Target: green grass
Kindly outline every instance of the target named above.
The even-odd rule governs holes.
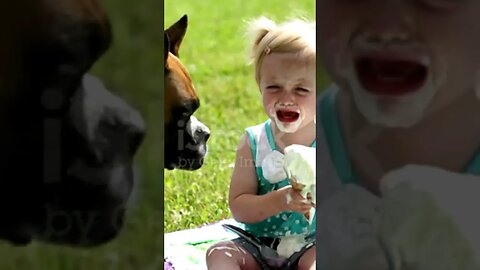
[[[163,83],[162,56],[162,12],[161,1],[153,0],[136,1],[118,0],[105,0],[101,2],[110,17],[114,31],[114,44],[96,65],[92,72],[100,77],[110,89],[125,98],[133,105],[141,111],[148,125],[148,135],[137,156],[137,161],[141,176],[135,202],[128,214],[127,223],[119,237],[114,241],[98,248],[81,250],[36,243],[23,248],[12,247],[4,242],[0,243],[0,270],[128,270],[137,269],[142,270],[159,269],[163,263],[163,237],[162,230],[163,224],[162,159],[163,95],[161,90]]]
[[[261,98],[254,79],[253,67],[246,64],[247,42],[244,37],[245,22],[262,15],[269,17],[278,22],[294,17],[302,16],[311,19],[315,19],[315,0],[289,1],[285,0],[249,1],[235,0],[222,2],[214,1],[187,1],[165,0],[165,27],[169,26],[186,13],[189,17],[189,26],[180,50],[181,59],[189,70],[201,101],[201,106],[195,115],[210,127],[212,134],[209,143],[209,153],[204,167],[194,172],[172,171],[165,171],[165,232],[196,227],[203,224],[230,217],[227,202],[228,188],[235,158],[235,151],[240,137],[246,127],[260,123],[266,119],[261,103]]]

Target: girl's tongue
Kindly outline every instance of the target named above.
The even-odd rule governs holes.
[[[417,91],[423,86],[427,78],[428,71],[428,67],[418,62],[410,60],[402,60],[382,58],[366,57],[361,57],[355,60],[355,67],[358,78],[363,88],[372,94],[379,95],[398,96]]]
[[[276,115],[279,121],[289,123],[294,122],[299,119],[300,115],[297,111],[289,110],[285,109],[281,109],[276,111]]]

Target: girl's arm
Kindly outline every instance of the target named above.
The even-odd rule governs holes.
[[[289,210],[296,211],[303,213],[308,212],[311,206],[304,201],[300,194],[292,190],[291,186],[270,192],[264,195],[257,195],[257,188],[258,182],[250,146],[248,136],[244,134],[237,149],[236,160],[234,170],[232,175],[229,193],[229,206],[235,220],[244,223],[254,223],[262,221],[281,212]],[[292,197],[291,202],[287,204],[286,196],[288,192]]]

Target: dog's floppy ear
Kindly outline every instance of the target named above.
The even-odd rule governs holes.
[[[167,59],[169,54],[170,48],[170,43],[169,38],[166,32],[164,34],[164,67],[166,67]]]
[[[187,15],[182,16],[178,21],[168,28],[165,32],[168,35],[170,44],[170,52],[176,56],[178,57],[179,55],[179,48],[182,41],[185,35],[188,24],[188,19]]]

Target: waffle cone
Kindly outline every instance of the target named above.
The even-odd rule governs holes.
[[[306,186],[300,183],[292,176],[289,180],[290,185],[291,185],[293,190],[297,192],[301,192],[305,187]],[[312,207],[316,207],[316,204],[312,201],[311,194],[309,193],[307,193],[307,197],[306,199],[311,203]],[[304,217],[308,220],[310,219],[310,215],[308,211],[307,213],[304,214]]]

